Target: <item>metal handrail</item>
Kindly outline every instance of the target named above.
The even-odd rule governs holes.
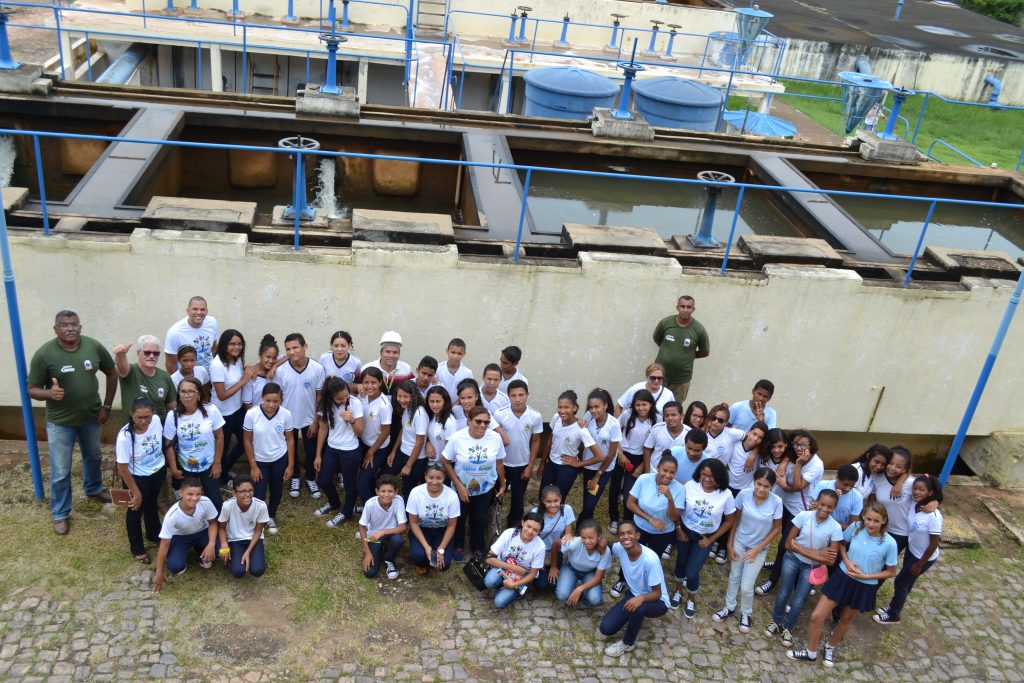
[[[984,167],[986,165],[955,147],[936,137],[929,146],[926,155],[928,158],[941,163],[945,163],[932,155],[932,150],[937,143],[948,149],[954,152],[978,167]]]

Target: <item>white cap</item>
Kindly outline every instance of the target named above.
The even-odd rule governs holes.
[[[396,331],[390,330],[383,333],[379,343],[381,347],[386,344],[396,344],[400,346],[402,345],[402,336]]]

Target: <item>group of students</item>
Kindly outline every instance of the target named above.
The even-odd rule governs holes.
[[[821,659],[827,667],[856,613],[874,611],[878,585],[895,576],[894,599],[872,617],[879,624],[896,624],[914,581],[938,559],[942,490],[935,478],[910,476],[910,452],[877,444],[827,482],[814,434],[800,428],[787,433],[776,427],[772,382],[758,380],[749,400],[708,407],[696,400],[684,408],[664,386],[665,370],[656,363],[616,400],[600,387],[588,393],[583,417],[575,391],[562,392],[551,420],[549,447],[541,454],[542,415],[528,405],[529,387],[518,366],[522,351],[512,345],[476,379],[463,363],[465,341],[452,339],[443,365],[428,356],[415,369],[400,360],[401,336],[389,331],[381,338],[379,359],[365,365],[352,354],[352,337],[339,330],[319,362],[308,358],[301,333],[286,336],[283,355],[271,335],[262,338],[257,364],[244,367],[244,337],[235,329],[222,333],[207,381],[189,346],[178,348],[177,405],[162,423],[148,399],[138,398],[117,444],[118,469],[134,497],[126,519],[132,554],[147,564],[141,524],[148,540],[160,543],[155,590],[164,584],[164,569],[180,574],[193,547],[205,568],[220,556],[237,577],[266,571],[263,532],[277,532],[276,516],[287,484],[293,497],[301,495],[297,449],[303,445],[307,489],[314,498],[327,497],[312,513],[334,529],[359,515],[357,536],[363,548],[364,575],[398,577],[397,556],[408,535],[410,561],[418,574],[445,569],[471,555],[489,565],[485,578],[497,608],[509,606],[532,587],[570,605],[593,608],[603,603],[602,585],[615,557],[620,571],[610,593],[617,602],[600,621],[602,635],[625,634],[605,651],[614,656],[631,650],[644,619],[683,607],[686,618],[695,618],[702,569],[709,558],[731,565],[724,606],[711,617],[720,622],[738,613],[739,631],[751,631],[754,597],[779,589],[766,635],[793,646],[793,628],[814,585],[823,594],[812,614],[806,649],[787,651],[793,659],[816,660],[823,622],[830,614],[836,622]],[[488,545],[487,519],[493,500],[509,492],[507,529]],[[155,500],[169,470],[180,497],[160,524]],[[611,546],[593,514],[607,488]],[[542,469],[539,505],[526,512],[526,484]],[[582,474],[583,502],[578,518],[566,499]],[[675,550],[674,590],[669,592],[662,566]],[[249,474],[231,474],[243,452],[249,462]],[[220,485],[231,488],[234,497],[221,505]],[[774,563],[765,563],[769,547],[778,542]],[[758,585],[758,575],[768,566],[772,574]]]

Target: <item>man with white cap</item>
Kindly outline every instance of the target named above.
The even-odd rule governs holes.
[[[376,360],[370,362],[363,366],[364,371],[366,367],[375,367],[383,372],[384,378],[383,393],[393,397],[398,385],[405,380],[414,378],[413,370],[409,364],[400,360],[402,337],[397,331],[389,330],[384,333],[380,340],[380,357]]]

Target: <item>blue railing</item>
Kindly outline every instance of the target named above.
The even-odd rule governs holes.
[[[530,187],[533,174],[538,172],[623,180],[621,173],[501,163],[322,150],[308,151],[265,146],[124,137],[15,129],[0,129],[0,135],[32,136],[37,169],[41,167],[38,138],[70,139],[147,144],[189,148],[255,151],[295,155],[296,168],[302,168],[305,154],[312,157],[376,159],[460,167],[475,167],[525,172],[526,178],[521,203],[516,243],[521,246]],[[758,190],[770,192],[804,193],[831,196],[862,197],[875,199],[912,201],[928,204],[928,210],[918,243],[912,256],[903,285],[909,284],[935,209],[939,204],[1024,210],[1020,204],[893,194],[870,193],[841,190],[829,190],[812,187],[796,187],[765,185],[753,183],[727,183],[685,178],[645,175],[630,175],[630,179],[635,180],[705,187],[711,186],[737,189],[738,194],[728,241],[725,246],[720,273],[726,272],[736,228],[746,190]],[[301,228],[299,212],[295,211],[293,248],[299,249]],[[40,198],[46,213],[43,175],[39,173]],[[48,219],[44,223],[44,234],[50,235]],[[302,204],[297,194],[292,198],[296,207]],[[518,248],[514,257],[515,262],[520,261]]]
[[[985,164],[981,162],[950,144],[940,139],[936,138],[928,147],[926,154],[929,159],[942,163],[941,160],[936,157],[931,153],[936,144],[940,145],[952,151],[968,161],[978,167],[985,167]]]

